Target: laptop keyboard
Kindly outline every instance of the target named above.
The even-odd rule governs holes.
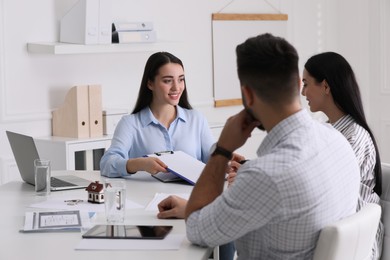
[[[75,186],[75,184],[64,181],[57,178],[51,177],[51,186],[54,187],[62,187],[77,186],[76,184]]]

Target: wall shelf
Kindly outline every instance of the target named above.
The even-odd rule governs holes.
[[[110,44],[90,45],[74,44],[55,42],[38,42],[34,43],[27,43],[27,49],[29,53],[62,55],[60,54],[80,54],[103,53],[114,53],[135,52],[139,52],[162,51],[172,48],[173,42],[142,43],[120,44]]]

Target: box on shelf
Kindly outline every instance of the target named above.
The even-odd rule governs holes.
[[[107,109],[103,110],[103,134],[106,135],[112,135],[114,132],[117,125],[119,121],[123,116],[128,114],[130,112],[126,109]]]
[[[74,5],[60,20],[60,42],[69,43],[83,44],[87,45],[92,44],[111,44],[111,28],[112,24],[111,11],[111,0],[78,0]]]

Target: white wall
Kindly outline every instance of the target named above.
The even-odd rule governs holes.
[[[381,159],[385,162],[390,162],[390,52],[389,48],[390,44],[390,1],[383,0],[376,4],[372,5],[369,9],[371,20],[370,28],[371,32],[368,37],[370,42],[369,65],[370,76],[367,80],[366,84],[366,88],[369,93],[368,98],[369,120],[379,140],[378,140],[381,152]]]
[[[173,0],[169,1],[153,0],[112,0],[114,20],[153,21],[159,41],[172,41],[167,50],[184,60],[187,83],[191,103],[205,114],[211,123],[222,124],[229,115],[242,108],[238,107],[213,109],[212,73],[211,14],[215,12],[268,13],[282,12],[289,14],[288,27],[288,40],[295,45],[300,55],[300,63],[301,69],[306,59],[315,53],[328,50],[340,52],[351,62],[360,82],[367,115],[381,145],[383,161],[390,161],[390,138],[385,135],[390,131],[389,98],[389,81],[384,75],[390,73],[389,52],[385,47],[390,42],[389,37],[390,20],[386,17],[390,12],[389,1],[319,0],[262,1],[246,0],[239,1],[221,0],[212,1],[200,0]],[[33,54],[27,52],[26,42],[53,42],[59,39],[59,20],[64,14],[77,0],[60,1],[50,0],[31,1],[25,0],[0,0],[0,183],[17,178],[18,172],[4,130],[16,131],[37,137],[51,135],[51,111],[61,105],[68,90],[76,84],[102,84],[103,104],[104,108],[125,108],[131,110],[136,99],[140,80],[145,62],[151,52],[131,53],[115,53],[67,55]]]

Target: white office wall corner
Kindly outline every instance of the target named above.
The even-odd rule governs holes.
[[[390,10],[390,2],[387,0],[380,0],[379,3],[379,40],[379,47],[380,51],[379,62],[380,65],[379,70],[379,81],[380,87],[379,96],[381,100],[377,106],[376,102],[378,99],[372,101],[372,107],[376,109],[372,113],[374,116],[379,117],[380,123],[380,128],[379,143],[381,155],[381,160],[385,162],[390,162],[390,114],[389,110],[390,96],[390,82],[389,78],[390,72],[390,52],[388,48],[390,41],[390,20],[389,16]]]
[[[361,85],[361,87],[369,88],[369,102],[365,104],[366,115],[368,119],[371,128],[375,135],[379,148],[382,161],[390,161],[390,114],[389,110],[390,96],[390,83],[389,79],[390,69],[390,52],[388,49],[390,42],[390,19],[388,15],[390,12],[390,3],[388,0],[372,1],[369,8],[370,14],[370,50],[369,48],[370,58],[368,66],[370,73],[370,79],[367,86]]]
[[[379,4],[380,14],[380,36],[379,34],[380,40],[380,54],[381,52],[380,61],[380,78],[381,92],[386,94],[390,94],[390,83],[389,79],[390,75],[390,52],[388,48],[390,44],[390,19],[389,15],[390,11],[390,1],[386,0],[380,0]]]

